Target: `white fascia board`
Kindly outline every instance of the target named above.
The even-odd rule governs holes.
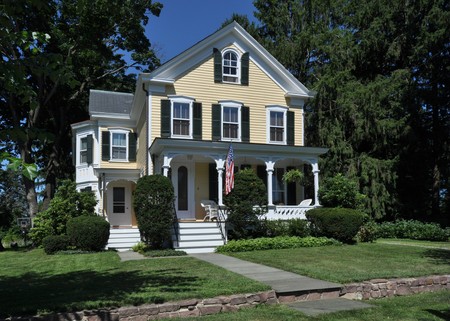
[[[121,119],[126,121],[131,119],[129,115],[114,113],[108,113],[98,112],[94,112],[96,113],[91,113],[91,119],[95,120],[106,119]]]
[[[136,128],[136,122],[132,120],[128,120],[112,119],[100,119],[102,120],[98,120],[98,126],[101,127],[106,127],[111,128],[109,127],[126,128]]]
[[[97,121],[89,120],[88,120],[80,122],[71,124],[71,127],[73,131],[75,131],[84,128],[93,128],[97,126]]]

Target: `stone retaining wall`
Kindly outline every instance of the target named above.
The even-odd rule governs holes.
[[[221,312],[229,312],[236,311],[240,309],[253,307],[259,304],[277,304],[278,301],[274,290],[264,292],[226,296],[221,296],[202,300],[192,299],[161,304],[153,304],[137,306],[131,306],[112,309],[88,310],[71,313],[59,313],[41,317],[23,317],[4,319],[0,319],[0,321],[73,321],[79,320],[82,321],[143,321],[177,317],[191,317],[215,314]]]
[[[344,285],[340,291],[336,289],[329,291],[315,291],[281,296],[277,296],[274,290],[264,292],[217,297],[201,300],[193,299],[166,303],[106,309],[92,310],[70,313],[59,313],[41,317],[32,316],[28,317],[19,317],[4,319],[0,319],[0,321],[144,321],[175,317],[192,317],[219,313],[236,311],[243,308],[250,308],[260,304],[274,304],[288,302],[317,300],[341,297],[350,299],[363,300],[404,295],[425,292],[432,292],[446,289],[450,290],[450,275],[413,278],[389,279],[375,279],[363,282]]]
[[[366,300],[378,298],[407,295],[424,292],[432,292],[446,289],[450,289],[450,275],[445,275],[441,276],[433,276],[414,278],[388,279],[374,279],[360,283],[346,284],[341,290],[341,297],[356,300]]]

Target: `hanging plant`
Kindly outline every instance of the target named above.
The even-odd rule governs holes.
[[[304,179],[304,175],[302,171],[298,169],[292,169],[284,173],[282,178],[283,180],[284,181],[288,183],[297,183],[302,184]]]

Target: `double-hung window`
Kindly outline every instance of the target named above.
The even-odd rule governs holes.
[[[174,97],[170,99],[172,104],[171,113],[171,133],[172,137],[185,138],[192,138],[193,106],[193,99],[185,97]]]
[[[79,163],[82,164],[86,164],[87,162],[87,137],[82,137],[80,140],[80,159]]]
[[[223,53],[223,58],[222,62],[223,68],[223,82],[239,83],[239,61],[238,56],[236,52],[232,50],[228,50]]]
[[[241,110],[242,104],[232,101],[221,102],[222,110],[222,140],[226,140],[241,141]]]
[[[127,160],[127,140],[128,142],[127,135],[129,133],[119,132],[112,132],[111,135],[112,135],[111,154],[111,159],[116,160]]]
[[[287,119],[286,121],[287,108],[280,106],[269,106],[267,109],[267,117],[268,133],[267,137],[268,143],[282,144],[286,144],[286,127]]]

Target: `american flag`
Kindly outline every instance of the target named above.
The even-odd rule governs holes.
[[[226,195],[231,192],[231,191],[234,187],[234,157],[232,145],[230,143],[229,150],[227,155],[226,164],[226,170],[225,191],[225,195]]]

